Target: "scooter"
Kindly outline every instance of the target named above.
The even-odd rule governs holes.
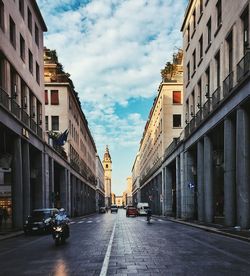
[[[58,246],[56,245],[64,244],[66,239],[69,237],[69,227],[67,223],[68,222],[62,221],[56,221],[54,225],[53,224],[52,236],[55,241],[55,245]]]

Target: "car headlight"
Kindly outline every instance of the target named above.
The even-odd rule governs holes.
[[[58,232],[62,232],[62,227],[60,226],[56,226],[58,227],[54,227],[54,230]]]

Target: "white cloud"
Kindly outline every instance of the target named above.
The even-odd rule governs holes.
[[[37,0],[48,28],[48,32],[45,38],[45,46],[52,49],[56,49],[61,63],[70,74],[83,105],[84,110],[98,147],[99,148],[111,140],[118,145],[126,147],[132,144],[139,144],[145,122],[140,114],[131,114],[126,118],[116,113],[115,104],[126,106],[131,98],[149,98],[155,96],[160,80],[160,70],[171,57],[176,48],[182,46],[182,40],[180,29],[187,0],[94,0],[90,1],[68,0]]]

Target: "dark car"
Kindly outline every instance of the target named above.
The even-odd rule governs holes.
[[[113,204],[114,205],[111,205],[110,209],[111,213],[116,212],[117,213],[118,212],[118,208],[117,205]]]
[[[126,214],[127,218],[129,216],[137,216],[138,214],[137,209],[133,206],[127,206],[126,210]]]
[[[55,216],[58,212],[58,209],[54,208],[48,208],[44,209],[34,209],[31,214],[26,220],[24,224],[24,232],[25,234],[34,233],[46,233],[50,232],[52,228],[51,221]]]

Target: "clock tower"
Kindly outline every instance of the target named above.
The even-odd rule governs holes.
[[[105,195],[105,206],[106,206],[110,207],[111,203],[111,188],[112,170],[112,162],[108,147],[107,145],[105,151],[103,160],[104,176]]]

